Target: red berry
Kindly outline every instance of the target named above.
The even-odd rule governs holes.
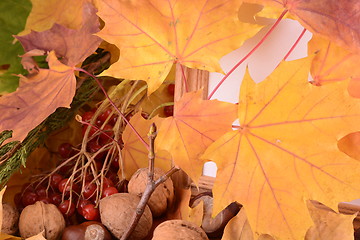
[[[125,117],[129,122],[130,120],[134,114],[133,110],[132,112],[128,113]]]
[[[36,193],[38,197],[46,197],[47,195],[47,191],[45,187],[39,186],[35,189],[35,193]]]
[[[100,160],[95,160],[96,168],[99,172],[103,167],[103,162]]]
[[[115,125],[119,117],[119,115],[115,114],[113,114],[110,118],[109,122],[108,123],[113,126]]]
[[[24,192],[22,196],[22,203],[25,208],[26,206],[34,204],[37,200],[38,202],[38,197],[36,193],[32,192]]]
[[[80,200],[77,208],[77,212],[81,215],[83,216],[83,207],[89,204],[92,204],[92,201],[83,199],[81,200]]]
[[[113,187],[114,185],[114,184],[109,178],[105,177],[103,179],[103,189],[110,187]]]
[[[167,117],[173,116],[174,108],[174,106],[172,105],[168,106],[165,106],[164,109],[164,115]]]
[[[83,207],[82,212],[83,217],[88,220],[99,220],[100,218],[99,209],[94,207],[96,206],[93,204],[88,204]]]
[[[61,180],[58,185],[58,189],[62,194],[65,190],[65,188],[67,184],[68,178],[64,178],[66,179]]]
[[[97,187],[95,183],[87,182],[86,182],[84,186],[84,188],[82,192],[85,199],[88,199],[94,196],[95,196],[95,192],[97,189]]]
[[[119,169],[119,159],[117,155],[116,157],[112,159],[111,166],[117,170]]]
[[[80,189],[79,188],[77,184],[69,182],[70,183],[66,183],[68,182],[68,178],[64,178],[66,179],[61,180],[58,186],[58,188],[61,193],[66,193],[66,195],[68,195],[71,189],[74,192],[78,193]]]
[[[58,187],[59,183],[63,180],[63,176],[59,174],[55,173],[53,173],[50,177],[50,184],[53,189],[58,189]]]
[[[103,123],[105,122],[112,112],[113,111],[109,108],[107,109],[102,113],[99,115],[97,119]]]
[[[0,69],[5,70],[9,69],[10,65],[11,64],[4,64],[0,66]]]
[[[87,145],[87,151],[91,153],[95,153],[100,150],[102,146],[95,140],[92,140],[88,142]]]
[[[74,154],[73,145],[69,143],[62,143],[58,148],[58,152],[62,158],[68,158],[72,156]]]
[[[68,217],[72,216],[75,212],[75,207],[74,203],[69,201],[70,200],[67,200],[63,201],[63,202],[59,204],[58,208],[63,215],[67,217]]]
[[[89,141],[87,145],[87,151],[91,153],[95,153],[99,151],[102,147],[94,138],[93,140]],[[103,159],[105,156],[106,152],[104,151],[96,155],[95,160],[103,160]]]
[[[74,162],[68,162],[68,163],[64,165],[59,169],[59,173],[65,176],[67,176],[70,171],[72,171],[72,170],[74,166]],[[60,161],[58,165],[60,165],[65,161]]]
[[[94,112],[92,111],[87,111],[89,112],[85,112],[82,116],[82,121],[86,122],[90,122],[93,116],[94,116]]]
[[[174,96],[175,90],[175,84],[169,84],[167,88],[167,90],[169,94],[169,95]]]
[[[89,173],[86,173],[85,177],[85,181],[89,182],[93,180],[94,178],[93,174]]]
[[[104,189],[103,188],[102,197],[103,198],[104,198],[108,196],[112,195],[119,192],[118,191],[115,187],[108,187]]]
[[[16,206],[19,210],[24,208],[24,206],[22,204],[22,194],[20,193],[18,193],[14,195],[14,202]]]
[[[113,186],[117,185],[118,181],[119,183],[119,178],[116,172],[115,172],[111,170],[107,172],[105,176],[110,180],[111,180],[111,182],[115,185]]]
[[[49,197],[43,196],[41,197],[39,197],[38,201],[41,201],[45,203],[45,204],[49,204],[53,202],[52,201]]]
[[[102,130],[101,134],[99,136],[100,140],[105,141],[111,141],[113,136],[114,136],[113,128],[110,124],[106,124]]]
[[[22,193],[29,192],[34,192],[35,190],[34,186],[30,183],[25,183],[24,185],[23,183],[22,189]]]
[[[58,193],[51,193],[49,196],[50,199],[53,204],[57,206],[62,202],[62,195]]]
[[[91,126],[91,128],[89,132],[88,137],[91,137],[92,136],[98,131],[95,127]],[[87,125],[83,125],[82,128],[82,135],[84,136],[88,127],[90,126]]]

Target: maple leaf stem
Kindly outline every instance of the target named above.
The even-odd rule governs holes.
[[[147,150],[149,150],[149,146],[134,127],[126,118],[122,112],[118,109],[116,105],[109,96],[104,88],[96,76],[81,68],[75,68],[75,70],[82,72],[93,78],[97,83],[107,99],[108,99],[110,103],[119,114],[122,118],[130,127],[134,132],[141,142],[143,143]]]
[[[184,69],[182,64],[179,64],[181,69],[182,75],[182,79],[185,87],[185,91],[188,92],[189,92],[187,79],[185,74]]]
[[[240,60],[221,80],[216,86],[210,94],[209,94],[208,99],[209,101],[218,89],[223,83],[239,66],[249,57],[259,48],[273,31],[278,25],[288,11],[289,10],[285,9],[273,25],[269,30],[257,44],[249,51],[247,55]]]
[[[285,61],[293,51],[296,47],[304,35],[307,30],[305,27],[297,39],[288,52],[283,59]]]

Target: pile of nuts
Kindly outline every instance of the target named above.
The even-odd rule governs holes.
[[[17,209],[8,204],[3,204],[3,220],[2,232],[9,234],[15,234],[19,228],[20,237],[27,238],[36,235],[42,232],[47,240],[56,240],[60,239],[65,240],[89,239],[100,240],[120,239],[126,230],[130,227],[131,219],[137,210],[138,204],[147,184],[147,178],[148,168],[141,168],[131,178],[128,185],[128,192],[116,193],[105,197],[101,199],[96,207],[99,211],[99,219],[96,221],[83,221],[82,223],[74,225],[70,223],[68,217],[54,204],[45,202],[40,200],[23,208],[19,217]],[[171,220],[161,223],[152,234],[153,218],[162,217],[174,200],[174,189],[172,181],[169,177],[165,182],[159,185],[152,194],[139,221],[129,239],[143,239],[153,234],[153,240],[172,239],[208,239],[205,232],[200,228],[192,223],[180,220]],[[162,170],[156,167],[154,170],[154,179],[157,179],[166,173]]]

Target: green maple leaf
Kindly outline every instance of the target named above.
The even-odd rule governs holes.
[[[9,64],[10,66],[8,70],[4,73],[0,75],[0,94],[6,92],[12,92],[17,88],[18,84],[18,77],[12,74],[21,74],[25,73],[20,61],[21,60],[19,56],[24,53],[23,49],[19,42],[13,43],[14,39],[13,35],[23,30],[27,18],[31,9],[31,4],[29,0],[1,0],[0,3],[0,53],[0,66],[2,65]]]

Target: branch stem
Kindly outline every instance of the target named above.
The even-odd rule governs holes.
[[[150,142],[149,146],[149,164],[148,181],[145,189],[142,195],[135,212],[132,218],[131,223],[127,230],[122,236],[120,240],[124,240],[128,239],[136,227],[144,211],[148,201],[155,190],[159,185],[163,183],[174,173],[180,169],[180,168],[176,166],[171,168],[168,172],[155,181],[154,178],[154,165],[155,157],[154,144],[156,136],[157,136],[156,125],[153,123],[150,128],[148,136]]]

